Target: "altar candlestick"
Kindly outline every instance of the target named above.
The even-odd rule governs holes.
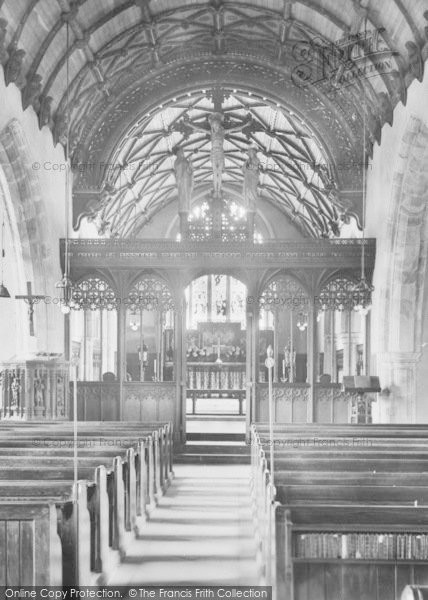
[[[217,356],[216,363],[220,364],[221,362],[222,364],[222,360],[220,356],[221,349],[220,342],[220,337],[218,337],[217,348]]]
[[[282,362],[282,374],[284,380],[285,378],[285,359],[283,359]]]
[[[291,309],[290,314],[290,364],[289,369],[290,373],[289,380],[292,383],[294,383],[294,357],[293,336],[293,312]]]

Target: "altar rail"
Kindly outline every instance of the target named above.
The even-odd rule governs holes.
[[[337,423],[371,423],[371,404],[374,398],[370,396],[363,397],[343,391],[341,384],[331,384],[327,385],[315,384],[314,399],[314,422],[330,424]],[[273,383],[273,397],[274,403],[273,414],[275,423],[307,423],[310,385],[305,383]],[[269,420],[268,391],[268,384],[258,383],[256,387],[256,395],[255,422],[265,422]]]
[[[190,390],[245,390],[246,383],[245,380],[246,365],[243,363],[229,363],[225,362],[219,364],[214,362],[208,363],[191,363],[187,362],[187,388]]]
[[[176,384],[172,382],[157,383],[143,382],[125,382],[121,384],[117,382],[77,382],[77,415],[79,420],[86,421],[113,421],[118,420],[143,422],[158,421],[167,421],[174,422],[174,417],[176,401]],[[122,412],[120,404],[121,393],[122,395]],[[70,418],[73,417],[71,405]]]

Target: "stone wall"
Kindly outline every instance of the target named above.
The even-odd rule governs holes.
[[[406,106],[399,104],[394,111],[393,126],[385,125],[382,131],[381,145],[375,147],[372,165],[368,174],[367,219],[367,235],[377,238],[377,255],[374,282],[375,288],[372,321],[372,372],[379,375],[384,392],[380,398],[376,419],[383,422],[428,422],[428,398],[424,382],[428,382],[428,356],[424,349],[424,341],[428,335],[427,324],[426,264],[428,252],[427,202],[428,198],[428,77],[422,82],[414,82],[409,89]]]
[[[5,87],[2,69],[0,67],[0,203],[5,210],[6,222],[7,253],[5,264],[5,282],[12,296],[26,293],[26,282],[31,280],[33,293],[46,295],[53,299],[59,296],[54,284],[61,278],[59,259],[58,238],[64,236],[65,208],[65,164],[63,148],[58,145],[54,147],[52,136],[48,126],[40,130],[37,117],[32,107],[22,110],[21,93],[14,83]],[[0,299],[2,316],[0,330],[2,340],[7,340],[7,344],[1,344],[0,359],[5,360],[23,352],[63,352],[63,318],[58,305],[42,302],[35,307],[35,337],[30,339],[27,307],[23,301]]]

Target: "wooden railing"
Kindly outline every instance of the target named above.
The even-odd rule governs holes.
[[[316,383],[314,387],[314,398],[313,417],[315,423],[326,424],[367,423],[371,422],[371,405],[375,398],[373,394],[364,396],[365,399],[363,403],[357,393],[344,392],[341,384],[333,383],[325,385]],[[311,390],[308,383],[273,383],[273,417],[275,423],[307,423],[309,398]],[[268,409],[269,403],[267,383],[256,383],[256,413],[254,417],[254,422],[265,422],[268,418]]]

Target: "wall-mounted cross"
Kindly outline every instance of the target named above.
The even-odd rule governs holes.
[[[40,295],[32,295],[32,287],[31,282],[27,282],[27,295],[16,295],[14,299],[23,299],[27,303],[29,307],[28,312],[29,320],[30,336],[35,336],[34,327],[34,305],[46,298],[46,296]]]

